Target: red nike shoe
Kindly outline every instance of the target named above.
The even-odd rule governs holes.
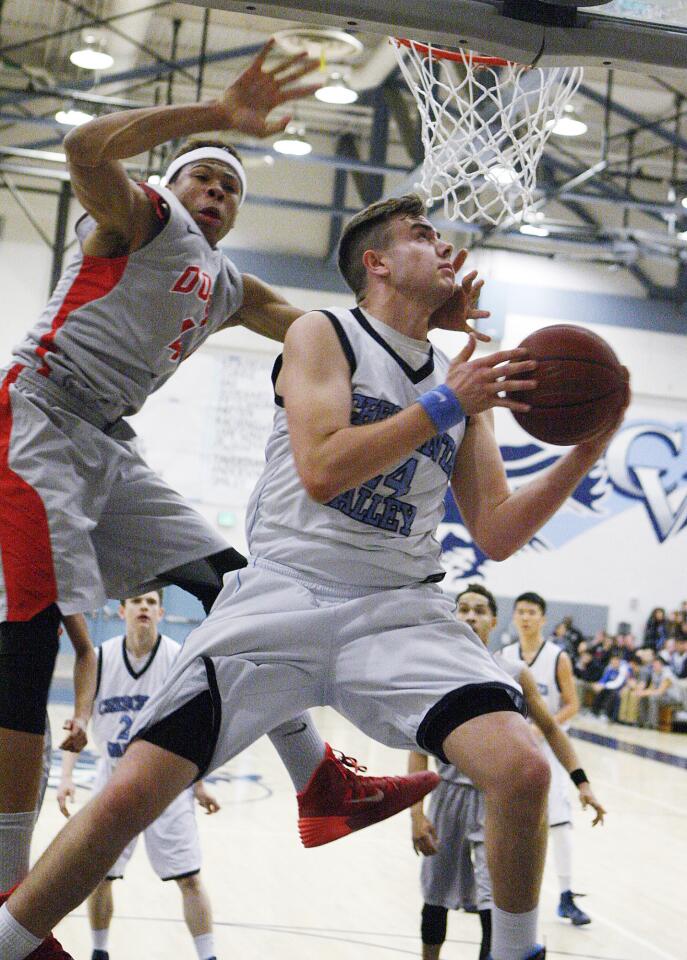
[[[51,933],[39,946],[26,957],[26,960],[73,960],[75,959],[64,950],[54,936]],[[0,894],[0,906],[6,902],[18,885],[17,883],[14,887]]]
[[[440,780],[438,774],[428,771],[399,777],[363,777],[358,775],[367,769],[342,753],[337,757],[327,743],[325,756],[306,786],[297,796],[299,817],[298,828],[303,845],[308,848],[325,844],[388,818],[413,805],[436,787]]]

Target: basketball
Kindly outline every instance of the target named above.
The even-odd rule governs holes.
[[[534,372],[521,375],[522,379],[535,378],[538,385],[534,390],[509,393],[510,398],[529,404],[530,412],[514,412],[515,419],[528,434],[544,442],[557,445],[572,445],[591,438],[613,422],[624,402],[626,391],[626,375],[613,350],[601,337],[581,327],[560,324],[545,327],[528,336],[520,344],[539,365]]]

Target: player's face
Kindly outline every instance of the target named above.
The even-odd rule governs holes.
[[[497,619],[492,613],[486,598],[480,594],[472,592],[468,592],[461,595],[456,608],[456,618],[468,624],[479,637],[486,646],[488,642],[491,630],[495,627]]]
[[[229,166],[218,161],[204,160],[189,164],[181,169],[169,188],[189,212],[210,244],[214,246],[224,237],[233,226],[237,215],[241,189],[241,185],[237,176]]]
[[[410,293],[416,298],[428,303],[434,308],[444,303],[453,292],[455,284],[455,273],[451,259],[453,250],[452,244],[445,242],[426,218],[421,217],[399,217],[391,222],[389,230],[389,242],[384,253],[390,269],[390,281],[405,293]]]
[[[149,633],[156,638],[158,630],[158,625],[163,615],[163,610],[161,606],[159,595],[154,591],[153,591],[127,599],[120,609],[120,614],[125,622],[127,634],[138,633],[136,634]]]
[[[519,601],[515,606],[513,614],[513,622],[519,635],[524,638],[528,638],[537,637],[541,631],[545,622],[545,616],[538,604],[524,601]]]

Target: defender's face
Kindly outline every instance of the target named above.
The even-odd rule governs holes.
[[[513,614],[513,622],[519,634],[524,637],[530,637],[537,636],[543,628],[546,619],[544,614],[538,604],[524,601],[519,601],[515,606]]]
[[[120,615],[125,622],[127,634],[134,632],[150,632],[157,636],[158,625],[163,616],[163,612],[157,592],[152,591],[147,593],[127,599],[120,608]]]
[[[390,268],[390,279],[395,285],[424,299],[430,297],[439,306],[454,292],[455,274],[451,258],[453,245],[443,240],[428,219],[421,217],[399,217],[389,224],[389,242],[385,252]]]
[[[456,618],[468,624],[486,646],[488,642],[491,630],[496,626],[497,619],[492,613],[486,598],[479,593],[469,592],[460,595],[456,609]]]
[[[237,215],[241,191],[241,182],[230,166],[217,161],[203,160],[183,166],[176,177],[168,187],[188,211],[210,244],[214,246],[226,235],[233,226]]]

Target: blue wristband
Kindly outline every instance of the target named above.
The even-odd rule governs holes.
[[[466,416],[459,401],[453,392],[446,384],[442,384],[421,395],[417,401],[434,423],[440,433],[460,423]]]

